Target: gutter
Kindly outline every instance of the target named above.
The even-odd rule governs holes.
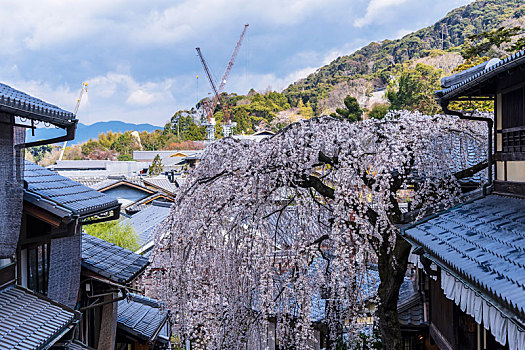
[[[82,285],[90,280],[92,280],[115,287],[122,293],[122,296],[115,298],[111,299],[111,300],[89,305],[79,309],[80,312],[84,312],[86,310],[112,303],[120,301],[126,299],[128,292],[128,287],[124,285],[107,280],[103,279],[93,276],[88,275],[88,279],[81,281],[80,285]],[[88,298],[93,298],[103,296],[101,295],[94,295],[90,296],[87,294]],[[102,294],[107,295],[108,293]]]
[[[24,196],[23,200],[40,208],[52,214],[57,216],[63,220],[65,219],[66,223],[70,222],[74,219],[75,213],[73,210],[66,207],[58,204],[39,195],[29,190],[24,190]]]
[[[488,147],[487,152],[488,174],[488,183],[483,185],[483,194],[487,196],[489,189],[493,184],[493,164],[492,153],[493,147],[492,143],[493,131],[494,123],[492,119],[483,117],[467,116],[462,113],[463,112],[450,110],[448,107],[450,101],[442,98],[438,101],[441,107],[445,114],[458,116],[459,118],[464,120],[479,121],[486,122],[488,130]]]
[[[80,312],[84,312],[86,310],[101,306],[108,304],[114,303],[125,299],[127,296],[127,292],[126,288],[120,288],[120,290],[122,294],[122,296],[106,301],[99,303],[93,304],[85,307],[81,307],[79,310]]]
[[[26,148],[43,145],[62,142],[65,141],[72,141],[75,137],[76,128],[78,120],[74,119],[71,124],[65,127],[66,135],[61,136],[49,139],[30,142],[26,143],[18,144],[14,147],[18,150],[19,149]]]

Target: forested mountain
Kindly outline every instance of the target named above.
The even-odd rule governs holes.
[[[452,11],[433,25],[409,34],[400,39],[374,42],[347,56],[340,57],[307,77],[292,84],[282,92],[257,92],[252,90],[246,95],[222,93],[222,104],[216,108],[213,115],[217,122],[216,137],[222,138],[222,125],[226,113],[230,120],[237,123],[234,134],[249,133],[262,129],[278,130],[300,119],[308,119],[314,116],[331,114],[339,117],[350,114],[344,107],[353,103],[360,114],[355,116],[358,120],[363,112],[369,117],[382,118],[389,109],[418,110],[428,114],[440,113],[440,108],[435,101],[433,92],[440,88],[439,81],[441,77],[482,62],[492,57],[503,57],[516,50],[525,47],[525,0],[479,0]],[[130,159],[132,150],[200,148],[206,132],[201,123],[208,97],[198,102],[194,108],[175,112],[163,129],[140,133],[138,139],[128,131],[118,130],[96,138],[90,134],[90,140],[66,151],[66,158],[77,159]],[[48,150],[36,149],[33,158],[51,161],[58,157],[58,149]],[[469,57],[465,56],[466,49],[478,46],[486,48]],[[491,110],[491,105],[477,105],[478,109]],[[518,48],[512,46],[518,39],[522,45]],[[78,136],[86,136],[79,126]],[[482,33],[480,37],[472,39],[472,35]]]
[[[449,52],[457,52],[468,37],[474,34],[495,29],[503,26],[507,27],[522,26],[525,19],[525,0],[478,0],[468,5],[455,9],[433,25],[409,34],[398,40],[385,40],[381,42],[373,42],[359,50],[347,56],[339,57],[329,64],[320,68],[313,74],[292,84],[283,91],[292,105],[300,98],[305,102],[309,101],[317,115],[329,110],[335,109],[333,105],[324,103],[335,90],[356,90],[355,84],[362,88],[366,84],[367,94],[375,89],[386,86],[390,78],[394,73],[395,66],[408,61],[439,56]]]
[[[161,129],[163,128],[149,124],[136,124],[119,121],[106,121],[104,122],[98,122],[88,125],[80,123],[77,126],[76,134],[74,140],[69,142],[69,144],[79,144],[87,141],[90,139],[96,139],[100,133],[106,133],[110,131],[116,133],[123,133],[127,131],[135,131],[140,132],[144,131],[151,132],[155,130]],[[64,134],[63,130],[52,128],[36,128],[34,137],[28,129],[26,138],[28,142],[60,136]]]

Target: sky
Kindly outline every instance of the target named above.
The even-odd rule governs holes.
[[[224,91],[245,94],[252,88],[260,92],[271,90],[280,91],[295,81],[306,76],[340,56],[347,55],[373,41],[399,38],[406,34],[434,23],[454,8],[467,4],[470,0],[251,0],[110,0],[27,0],[23,1],[3,0],[0,15],[0,31],[3,35],[0,47],[0,82],[73,112],[83,82],[88,82],[88,92],[82,100],[77,116],[81,123],[90,124],[99,121],[118,120],[134,123],[147,123],[163,126],[177,110],[190,108],[210,93],[211,89],[195,49],[199,46],[217,82],[222,76],[245,23],[249,25],[243,44],[225,87]]]

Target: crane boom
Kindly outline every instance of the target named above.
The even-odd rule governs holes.
[[[209,121],[217,104],[219,100],[219,93],[217,89],[214,81],[210,71],[199,47],[197,47],[196,50],[200,59],[211,86],[215,94],[211,104],[208,109],[208,115],[207,117],[208,121]]]
[[[219,92],[222,92],[223,89],[230,72],[233,66],[237,56],[246,32],[248,28],[249,24],[245,24],[244,28],[233,52],[227,68],[222,78],[221,82],[219,86]]]
[[[87,89],[88,83],[84,82],[83,81],[80,93],[75,106],[74,113],[76,115],[78,111],[84,92],[87,92]],[[59,157],[59,161],[61,161],[63,157],[67,145],[67,141],[65,141],[61,150],[60,156]]]
[[[246,32],[249,25],[246,23],[238,40],[218,88],[213,78],[199,47],[195,48],[199,57],[214,93],[214,96],[211,102],[207,107],[207,124],[206,122],[208,136],[208,140],[212,141],[214,137],[215,120],[212,117],[216,107],[220,102],[220,95],[224,88],[227,79],[234,64]],[[225,133],[229,135],[231,131],[231,128],[235,126],[229,120],[229,114],[225,105],[221,104],[225,119],[224,121]]]

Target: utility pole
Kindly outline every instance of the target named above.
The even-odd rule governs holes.
[[[441,49],[444,50],[444,35],[449,36],[448,31],[447,25],[444,23],[441,28]]]

